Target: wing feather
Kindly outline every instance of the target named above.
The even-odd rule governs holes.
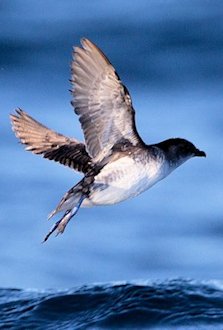
[[[136,131],[135,118],[135,112],[133,108],[131,98],[127,89],[122,83],[115,70],[107,58],[97,46],[87,39],[82,39],[82,48],[78,47],[74,48],[74,58],[72,64],[72,91],[74,98],[72,102],[76,114],[79,115],[79,119],[84,133],[87,151],[94,161],[98,162],[109,155],[114,145],[122,140],[128,140],[132,145],[143,144],[143,142]]]
[[[26,145],[26,150],[33,152],[34,154],[38,154],[43,155],[44,158],[58,162],[75,170],[85,173],[91,168],[92,161],[85,149],[85,145],[75,139],[67,137],[52,130],[51,130],[34,119],[29,115],[21,109],[16,109],[17,114],[10,115],[11,118],[12,126],[16,136],[20,139],[21,143]]]

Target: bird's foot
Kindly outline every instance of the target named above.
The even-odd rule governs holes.
[[[56,237],[58,234],[62,234],[64,231],[66,226],[70,220],[75,214],[76,213],[72,214],[72,210],[68,210],[60,220],[56,222],[52,228],[45,237],[43,241],[44,242],[46,242],[51,235],[51,234],[57,230],[57,232]]]
[[[56,236],[63,233],[68,223],[71,219],[78,211],[84,198],[82,196],[77,205],[77,206],[72,209],[66,211],[62,218],[58,221],[56,222],[52,228],[45,237],[43,241],[43,243],[46,242],[53,232],[57,231],[57,232]],[[54,215],[52,211],[50,218],[51,217]]]

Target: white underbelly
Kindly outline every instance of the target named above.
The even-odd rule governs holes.
[[[157,162],[152,161],[146,165],[140,162],[136,162],[136,161],[129,157],[122,157],[116,161],[106,165],[102,170],[95,178],[95,179],[92,191],[88,199],[83,202],[83,206],[86,207],[96,205],[108,205],[118,203],[125,200],[136,196],[149,188],[153,185],[158,181],[164,177],[161,164],[157,164]]]

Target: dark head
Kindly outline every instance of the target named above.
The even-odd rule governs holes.
[[[199,157],[206,157],[205,151],[201,151],[195,147],[192,143],[184,139],[178,138],[172,138],[159,143],[155,145],[165,152],[166,157],[170,163],[172,165],[177,167],[189,159],[196,156]]]

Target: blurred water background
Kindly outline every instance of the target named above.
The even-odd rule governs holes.
[[[223,225],[222,210],[223,190],[222,152],[223,110],[223,2],[219,0],[173,0],[107,1],[11,0],[0,0],[0,99],[1,133],[0,219],[1,223],[0,238],[0,286],[6,288],[64,289],[97,282],[144,280],[162,280],[176,278],[190,278],[199,281],[215,279],[221,281],[223,274]],[[11,131],[9,117],[16,107],[20,107],[44,124],[66,135],[83,139],[79,123],[70,104],[69,82],[72,46],[77,45],[83,36],[95,42],[107,55],[131,93],[136,111],[137,127],[143,139],[148,143],[154,143],[172,137],[182,137],[191,141],[199,148],[207,153],[207,159],[193,159],[181,167],[169,177],[139,197],[115,206],[80,210],[76,218],[69,225],[64,234],[56,238],[52,237],[45,245],[40,243],[52,224],[46,221],[47,215],[56,205],[64,193],[80,179],[80,175],[62,166],[25,152]]]

